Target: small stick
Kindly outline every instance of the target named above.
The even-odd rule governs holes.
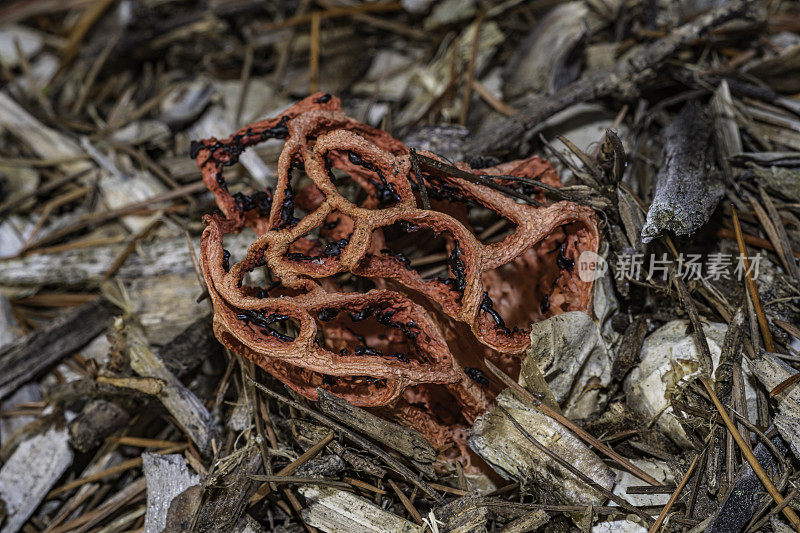
[[[240,80],[240,86],[239,97],[237,103],[235,115],[235,123],[237,127],[241,120],[242,115],[248,92],[252,70],[252,66],[254,57],[254,50],[252,44],[248,43],[245,48],[244,60]]]
[[[334,432],[329,432],[326,436],[307,450],[296,459],[279,471],[275,476],[280,477],[290,476],[301,466],[318,455],[334,438]],[[265,482],[251,497],[248,503],[252,505],[264,498],[270,491],[269,483],[274,480],[263,479]],[[258,479],[252,475],[253,479]]]
[[[796,280],[800,280],[800,271],[792,253],[791,244],[780,216],[772,199],[763,187],[759,186],[759,192],[763,201],[767,211],[772,218],[778,240],[781,244],[783,254],[781,258],[786,262],[787,270]]]
[[[782,328],[788,333],[800,341],[800,328],[784,321],[779,319],[775,319],[775,324]]]
[[[773,245],[766,239],[748,234],[743,233],[742,235],[746,243],[760,248],[775,252],[776,251]],[[721,228],[716,231],[716,236],[722,238],[736,240],[736,233],[726,228]],[[789,250],[789,253],[795,257],[800,259],[800,251],[793,250]]]
[[[769,396],[773,397],[783,392],[790,387],[796,383],[800,382],[800,372],[797,372],[777,385],[770,391]]]
[[[319,85],[319,66],[320,44],[320,34],[321,18],[319,10],[312,13],[310,33],[310,93],[317,93]]]
[[[249,477],[254,480],[268,483],[283,484],[306,484],[330,486],[346,490],[351,489],[351,485],[341,481],[327,479],[323,478],[291,476],[283,476],[275,474],[277,475],[250,475]]]
[[[537,399],[529,392],[513,380],[488,360],[484,359],[484,362],[488,370],[497,377],[500,381],[541,412],[565,426],[587,443],[591,445],[602,453],[618,462],[626,470],[651,485],[658,486],[662,484],[625,458],[565,417]]]
[[[732,203],[731,205],[733,222],[740,254],[745,270],[745,275],[748,287],[756,313],[763,338],[765,348],[770,352],[775,352],[775,347],[759,294],[754,280],[750,271],[750,262],[747,253],[746,245],[743,239],[742,232],[736,208]]]
[[[768,522],[770,518],[783,510],[798,494],[798,489],[795,487],[789,495],[766,515],[762,518],[748,530],[753,532],[760,531],[763,527]]]
[[[423,524],[423,520],[418,510],[414,507],[412,503],[395,482],[391,479],[387,479],[388,483],[392,488],[397,495],[401,502],[405,508],[417,523],[421,525]]]
[[[342,479],[350,485],[356,487],[381,495],[386,494],[386,491],[369,483],[350,477],[346,476]],[[431,484],[432,486],[435,484]]]
[[[672,507],[688,481],[702,453],[696,453],[694,458],[682,480],[670,497],[667,503],[662,510],[654,523],[649,530],[648,533],[655,533],[658,531],[665,519],[667,514]]]
[[[413,171],[416,177],[419,191],[422,203],[423,209],[429,210],[431,208],[426,186],[425,186],[423,177],[419,165],[418,156],[416,150],[410,147],[409,154]]]
[[[516,111],[513,107],[494,96],[488,88],[477,80],[473,78],[471,83],[472,87],[484,101],[496,111],[508,117],[513,116]]]
[[[479,47],[480,39],[479,41],[481,27],[482,27],[484,16],[483,11],[479,12],[475,22],[475,34],[473,38],[470,57],[466,73],[466,78],[459,122],[462,126],[466,124],[470,100],[472,93],[472,86]]]

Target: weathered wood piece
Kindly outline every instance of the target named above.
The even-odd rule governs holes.
[[[102,332],[110,323],[116,308],[105,299],[98,299],[65,313],[48,324],[0,349],[0,398],[5,398],[24,383],[34,378],[64,357],[79,349]]]
[[[794,386],[776,395],[778,410],[774,417],[773,422],[778,431],[788,445],[795,457],[800,457],[800,387]],[[753,372],[767,390],[771,390],[797,372],[785,362],[769,352],[764,352],[755,359],[751,361],[750,366]]]
[[[549,516],[544,510],[536,510],[514,520],[506,525],[501,531],[501,533],[525,533],[531,531],[535,531],[549,521]]]
[[[466,533],[483,531],[487,531],[487,524],[490,516],[488,507],[482,504],[484,498],[473,496],[466,496],[440,507],[435,510],[435,516],[441,529],[452,533]]]
[[[4,503],[7,516],[0,529],[0,533],[14,533],[19,531],[53,486],[72,463],[73,453],[69,445],[66,428],[51,427],[46,431],[23,441],[0,470],[0,500]]]
[[[602,98],[613,94],[632,95],[636,93],[637,86],[653,79],[659,66],[668,58],[683,46],[695,40],[712,28],[738,17],[746,15],[757,2],[750,0],[731,1],[694,19],[673,31],[663,38],[644,46],[625,61],[618,62],[615,66],[584,77],[572,83],[552,96],[538,95],[513,106],[521,111],[501,122],[499,126],[474,137],[463,150],[467,153],[474,154],[496,152],[515,148],[524,140],[526,131],[560,111],[574,104]]]
[[[352,428],[399,452],[405,456],[420,463],[427,464],[432,463],[436,457],[436,450],[417,431],[389,422],[353,405],[329,392],[318,388],[319,406],[323,413]]]
[[[691,235],[707,222],[724,192],[721,175],[713,170],[713,132],[710,117],[706,110],[694,101],[689,101],[665,129],[664,161],[657,175],[656,190],[641,234],[643,242],[647,243],[667,231],[671,231],[680,236]]]
[[[263,472],[261,454],[258,446],[253,444],[229,456],[218,463],[215,471],[208,476],[204,483],[200,506],[195,519],[192,531],[196,533],[225,533],[235,529],[244,515],[248,502],[259,484],[252,477]]]
[[[164,384],[156,395],[164,406],[177,421],[196,445],[201,454],[211,454],[211,441],[217,435],[217,430],[209,412],[201,401],[187,388],[180,381],[166,366],[163,360],[154,354],[141,329],[137,326],[130,323],[123,325],[121,318],[117,324],[118,333],[124,336],[124,346],[128,347],[131,368],[140,376],[160,380]]]
[[[606,499],[601,492],[584,484],[580,479],[531,444],[522,433],[518,431],[498,406],[476,419],[472,433],[468,440],[470,447],[492,466],[502,477],[525,483],[562,501],[584,505],[601,505]],[[517,400],[508,390],[497,396],[499,406],[503,406],[521,425],[541,443],[581,471],[605,489],[610,490],[614,483],[614,473],[584,444],[572,433],[559,423]]]
[[[192,372],[205,361],[222,354],[224,350],[214,336],[212,322],[209,315],[205,314],[176,336],[159,350],[159,356],[163,361],[167,369],[181,380]]]
[[[190,472],[183,457],[179,454],[163,455],[152,453],[143,453],[142,457],[143,461],[143,469],[147,485],[147,511],[145,516],[144,533],[160,533],[165,528],[167,520],[167,513],[174,498],[191,486],[199,485],[201,481],[199,476]]]
[[[31,254],[19,258],[3,261],[0,271],[0,286],[17,287],[38,287],[45,284],[56,285],[67,288],[97,287],[107,271],[125,249],[126,243],[121,243],[42,254]],[[185,238],[181,236],[140,243],[141,254],[131,254],[115,274],[115,279],[128,280],[171,274],[194,274],[193,262]],[[244,253],[252,239],[243,233],[239,235],[228,235],[225,240],[226,246],[234,257]],[[199,249],[199,243],[194,242],[195,249]]]
[[[86,170],[92,167],[91,163],[86,160],[80,160],[84,153],[72,139],[58,131],[44,125],[22,107],[3,90],[0,94],[0,127],[7,130],[26,144],[35,153],[44,159],[63,160],[68,161],[58,166],[67,174],[71,174]]]
[[[128,423],[130,417],[127,411],[114,402],[99,399],[91,402],[86,405],[80,415],[69,423],[70,444],[81,452],[87,452],[101,444],[105,438]]]
[[[309,525],[330,533],[383,533],[387,532],[408,533],[422,532],[424,528],[389,512],[382,509],[371,502],[354,494],[337,489],[314,486],[305,486],[297,489],[306,499],[309,505],[300,512],[304,521]]]

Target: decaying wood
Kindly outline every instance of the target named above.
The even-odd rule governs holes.
[[[624,62],[617,63],[615,67],[586,76],[562,89],[552,96],[537,96],[515,106],[519,111],[513,116],[503,121],[498,127],[477,136],[468,143],[466,149],[467,153],[490,153],[516,148],[525,138],[526,131],[558,112],[576,103],[593,100],[613,94],[635,95],[638,86],[652,79],[658,67],[679,49],[715,27],[735,18],[745,15],[757,4],[751,0],[735,0],[692,20],[661,39],[643,47]]]
[[[406,457],[421,463],[432,463],[436,457],[436,451],[419,433],[410,428],[406,428],[382,419],[350,404],[346,401],[320,388],[318,390],[319,406],[323,413],[352,428],[399,452]]]
[[[411,533],[422,532],[424,528],[384,510],[367,500],[353,494],[336,489],[324,487],[306,486],[298,490],[305,498],[308,504],[302,511],[303,520],[311,526],[319,528],[329,533],[349,533],[353,532],[374,533],[383,533],[389,531],[403,533]]]
[[[1,533],[14,533],[20,530],[48,492],[72,463],[73,453],[68,443],[69,437],[65,428],[51,427],[49,429],[22,442],[0,470],[0,499],[4,504],[7,516],[0,529]]]
[[[303,531],[518,532],[714,531],[795,531],[800,453],[800,329],[800,116],[797,29],[800,15],[792,3],[746,0],[673,2],[612,0],[447,2],[408,0],[375,6],[362,0],[342,8],[333,0],[276,3],[266,11],[237,0],[219,0],[204,8],[189,2],[156,2],[155,10],[119,10],[113,0],[14,0],[0,11],[0,295],[0,533],[225,532]],[[382,306],[355,311],[353,293],[404,292],[398,279],[377,280],[360,269],[326,278],[308,275],[317,263],[340,266],[370,234],[369,261],[402,277],[415,274],[448,299],[481,283],[479,306],[465,316],[499,339],[531,337],[530,350],[483,352],[416,296],[464,366],[463,386],[487,401],[462,412],[439,385],[410,386],[387,406],[427,410],[416,432],[375,418],[389,413],[354,403],[373,400],[428,359],[412,322]],[[597,214],[600,261],[587,268],[571,224],[557,226],[531,253],[499,266],[497,255],[526,224],[463,194],[484,186],[504,205],[540,213],[536,202],[572,201]],[[418,220],[361,230],[365,191],[374,211],[426,217],[438,210],[475,235],[483,250],[471,258],[462,234],[436,228],[437,239],[413,239]],[[247,348],[233,358],[214,337],[222,319],[242,323],[226,332],[271,361],[273,341],[300,337],[331,354],[317,367],[290,349],[273,370],[253,364]],[[586,314],[561,306],[558,283],[594,278]],[[309,79],[323,91],[308,98],[315,134],[298,136],[299,122],[281,112],[308,93]],[[209,221],[245,223],[209,250],[196,242]],[[552,157],[549,171],[505,174],[512,158]],[[319,295],[335,295],[336,307],[309,310],[298,329],[291,312]],[[309,223],[337,193],[345,199],[314,230]],[[393,375],[336,370],[364,363],[393,368]],[[454,433],[432,440],[425,425],[452,423]],[[283,394],[285,375],[296,376],[307,392]],[[729,275],[716,279],[709,266],[731,258]],[[233,295],[227,315],[213,296],[221,291]],[[535,264],[549,267],[543,275],[514,275]],[[199,174],[224,204],[216,212]],[[290,236],[283,251],[271,240],[278,231]],[[110,317],[122,314],[127,328],[115,333]],[[699,252],[703,279],[686,263]],[[742,284],[740,254],[753,268]],[[336,137],[344,119],[355,135]],[[731,205],[714,209],[722,189]],[[305,266],[287,278],[287,263]]]
[[[190,472],[182,456],[177,454],[169,455],[162,455],[150,453],[146,453],[142,455],[144,476],[147,482],[147,512],[145,516],[144,533],[161,533],[167,523],[167,513],[175,497],[191,486],[197,486],[200,482],[200,477]]]
[[[551,457],[529,442],[525,435],[519,432],[506,413],[510,414],[523,427],[547,448],[562,457],[607,491],[613,486],[613,474],[591,450],[569,431],[551,418],[525,405],[507,391],[498,395],[498,406],[488,412],[476,422],[469,440],[471,447],[505,477],[523,483],[536,478],[538,487],[548,487],[549,494],[565,501],[596,505],[602,504],[604,499],[602,493],[594,487],[587,487],[581,479],[561,465],[554,465]]]
[[[126,244],[115,244],[75,249],[43,254],[31,254],[4,262],[3,267],[0,271],[0,286],[15,287],[36,287],[46,284],[56,284],[66,288],[88,288],[97,287],[103,280],[104,275],[124,250]],[[132,254],[115,274],[115,278],[122,280],[133,280],[171,274],[193,274],[191,255],[184,236],[140,243],[141,254]],[[226,241],[226,245],[233,254],[241,254],[250,242],[245,235],[232,235]]]
[[[209,412],[200,400],[187,388],[168,370],[163,360],[154,354],[141,329],[137,326],[129,323],[124,325],[119,318],[116,326],[118,333],[124,337],[123,345],[127,347],[130,358],[131,368],[142,377],[154,378],[163,382],[163,387],[157,396],[166,409],[170,412],[192,440],[202,454],[212,454],[212,440],[217,435],[217,430]]]
[[[475,531],[487,531],[486,527],[489,517],[489,510],[485,505],[481,505],[482,501],[481,497],[467,496],[451,502],[437,509],[435,515],[438,524],[443,530],[454,533],[467,533]]]
[[[209,315],[203,315],[176,336],[169,342],[159,349],[158,356],[163,361],[166,368],[179,379],[183,379],[205,361],[213,360],[215,357],[222,356],[223,350],[221,345],[216,341]]]
[[[36,377],[50,366],[79,349],[103,331],[111,322],[115,309],[111,303],[104,299],[98,299],[66,313],[44,326],[0,349],[0,398],[6,397],[22,384]]]
[[[658,171],[655,194],[647,214],[647,219],[642,230],[642,240],[646,243],[669,230],[680,236],[690,235],[707,222],[724,191],[720,180],[713,170],[712,135],[711,122],[706,110],[693,101],[688,103],[666,128],[664,134],[664,162]]]
[[[79,451],[86,452],[96,447],[107,437],[127,424],[130,418],[128,412],[122,407],[116,403],[99,399],[87,404],[79,415],[69,423],[70,444]]]
[[[193,531],[200,533],[223,533],[234,528],[243,516],[249,500],[258,486],[253,477],[263,472],[261,455],[257,445],[250,445],[231,455],[218,463],[214,472],[210,473],[204,482],[199,508],[193,520]]]

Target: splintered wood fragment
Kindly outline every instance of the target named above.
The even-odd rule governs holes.
[[[21,443],[0,470],[0,501],[4,502],[7,516],[2,524],[2,532],[15,532],[21,529],[52,487],[72,463],[73,453],[69,445],[69,438],[66,428],[58,429],[51,427],[44,432],[27,439]]]
[[[214,470],[204,481],[203,486],[202,502],[194,518],[193,527],[185,530],[196,531],[232,531],[246,510],[248,500],[257,486],[252,477],[261,471],[263,463],[259,446],[253,443],[219,461]]]
[[[420,533],[424,530],[423,526],[417,525],[394,514],[384,510],[367,500],[351,493],[332,488],[312,486],[304,486],[298,490],[304,496],[308,503],[307,507],[302,510],[301,515],[306,523],[329,533],[348,533],[353,531],[383,533],[388,531],[406,533]]]
[[[549,516],[544,510],[538,509],[540,510],[535,510],[507,524],[499,533],[524,533],[537,530],[549,521]]]
[[[647,331],[647,322],[644,316],[639,315],[626,329],[621,346],[612,364],[611,372],[612,380],[621,382],[632,368],[636,365]]]
[[[4,91],[0,91],[0,127],[9,132],[28,146],[31,151],[43,159],[60,161],[59,169],[68,174],[73,174],[89,170],[94,166],[83,158],[84,154],[76,142],[66,135],[43,124],[21,106]]]
[[[142,453],[143,469],[147,485],[147,508],[144,525],[144,533],[159,533],[166,527],[168,510],[174,498],[191,486],[200,484],[201,480],[199,476],[189,471],[183,456],[175,454],[171,455],[161,455],[150,453]]]
[[[752,275],[750,262],[747,253],[747,248],[744,241],[737,211],[735,206],[731,203],[732,218],[741,260],[745,270],[745,276],[752,303],[755,309],[765,348],[770,352],[775,352],[775,348],[769,326],[755,281]]]
[[[649,484],[657,486],[662,484],[605,444],[600,441],[567,418],[536,398],[493,364],[486,358],[484,362],[488,370],[499,379],[517,395],[539,411],[560,423],[574,433],[582,440],[596,449],[601,453],[614,460],[623,468]]]
[[[97,399],[87,403],[79,415],[68,424],[71,445],[78,450],[85,453],[90,451],[100,445],[105,438],[125,426],[130,421],[130,415],[123,407],[114,402],[101,399]]]
[[[434,516],[439,527],[439,531],[446,531],[449,533],[467,533],[475,531],[486,531],[486,526],[489,519],[489,512],[488,508],[484,503],[484,498],[479,496],[467,496],[451,502],[444,506],[435,509]]]
[[[362,433],[416,461],[425,464],[432,463],[436,457],[436,450],[416,431],[384,420],[364,410],[354,406],[322,388],[318,388],[319,406],[323,413],[352,428],[356,429]]]
[[[142,377],[155,378],[164,382],[163,390],[156,396],[177,421],[191,439],[195,443],[202,454],[208,454],[212,453],[211,442],[217,432],[210,413],[196,395],[186,388],[166,366],[163,360],[156,356],[151,349],[141,328],[129,322],[126,324],[119,318],[116,327],[118,334],[122,336],[129,353],[131,368]]]
[[[116,308],[105,299],[99,299],[67,312],[51,322],[10,344],[0,349],[0,400],[13,392],[24,383],[35,378],[49,367],[82,347],[103,332],[110,323]]]

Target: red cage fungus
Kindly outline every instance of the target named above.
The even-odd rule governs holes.
[[[314,401],[319,386],[353,403],[417,429],[435,445],[444,446],[455,439],[463,447],[463,430],[490,405],[493,394],[482,365],[486,356],[513,374],[519,370],[518,356],[529,346],[528,324],[563,311],[589,309],[592,285],[579,279],[573,267],[581,251],[598,249],[598,231],[592,209],[563,201],[542,208],[521,203],[494,189],[440,173],[414,173],[408,148],[387,133],[346,117],[337,98],[320,92],[297,103],[276,118],[252,123],[224,140],[210,139],[191,144],[205,183],[215,197],[220,212],[206,216],[201,245],[201,266],[214,307],[214,326],[217,337],[227,348],[247,357],[295,391]],[[245,149],[269,139],[283,139],[275,191],[231,194],[222,171],[236,163]],[[548,161],[535,157],[476,170],[461,162],[456,167],[475,174],[522,176],[560,187],[558,176]],[[449,276],[427,279],[406,256],[407,251],[431,242],[440,239],[444,251],[438,254]],[[242,259],[235,263],[223,246],[223,235],[250,227],[258,235]],[[245,274],[264,265],[274,281],[264,288],[246,285]],[[471,221],[477,212],[495,221],[479,232]],[[420,181],[431,198],[431,209],[418,208]],[[513,180],[508,185],[544,199],[541,193]],[[496,243],[486,236],[502,227],[508,233]],[[427,157],[445,161],[431,152],[419,152]]]

